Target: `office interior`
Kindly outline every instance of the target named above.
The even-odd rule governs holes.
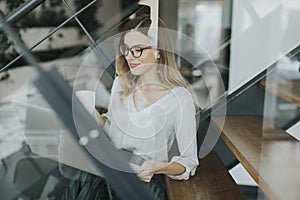
[[[0,199],[10,200],[45,199],[59,199],[64,188],[69,182],[73,172],[78,169],[97,174],[102,168],[96,165],[82,148],[78,139],[68,124],[72,119],[63,119],[62,94],[68,89],[68,95],[83,90],[95,92],[95,108],[102,113],[107,112],[112,84],[115,77],[114,58],[111,51],[123,24],[129,19],[144,13],[157,13],[171,31],[178,67],[193,93],[199,116],[197,136],[200,163],[211,152],[215,153],[234,184],[243,197],[238,199],[300,199],[300,176],[298,172],[300,165],[300,45],[300,2],[296,0],[143,0],[19,0],[17,1],[0,1],[0,10],[5,22],[16,34],[26,49],[22,49],[19,44],[14,42],[3,22],[0,23],[0,179]],[[62,79],[51,85],[46,76],[53,77],[53,68],[70,88],[62,89]],[[120,189],[123,199],[132,199],[130,195],[136,191],[137,180],[126,194]],[[31,55],[45,74],[30,62]],[[107,169],[108,177],[112,177],[112,182],[119,179]],[[194,193],[199,196],[197,186]],[[68,116],[76,118],[71,112]],[[219,199],[231,199],[224,196]]]

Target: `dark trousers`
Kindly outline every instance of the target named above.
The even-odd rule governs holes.
[[[105,178],[100,177],[81,171],[75,173],[70,182],[66,187],[62,196],[62,200],[117,200],[121,199],[114,190]],[[152,179],[149,183],[141,183],[146,185],[151,190],[158,200],[168,200],[167,195],[165,183],[165,175],[154,175]]]

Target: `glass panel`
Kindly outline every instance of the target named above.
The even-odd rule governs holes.
[[[299,118],[300,114],[299,110],[300,102],[299,104],[300,96],[299,84],[300,78],[300,64],[299,60],[300,50],[299,46],[293,50],[283,57],[278,61],[274,64],[275,68],[269,69],[267,72],[266,80],[260,82],[261,87],[262,87],[267,91],[265,99],[265,109],[264,114],[265,118],[275,122],[278,126],[286,130],[290,128],[297,123],[297,119]],[[299,135],[294,135],[299,141]]]
[[[63,0],[62,3],[69,15],[72,15],[77,12],[87,7],[86,9],[77,16],[77,19],[91,35],[94,35],[99,28],[104,24],[103,20],[104,19],[99,16],[99,13],[102,13],[103,1],[87,0],[80,1],[78,0]],[[81,35],[85,35],[84,31],[82,29],[78,29],[78,30]],[[111,12],[111,14],[110,18],[114,16],[116,12]],[[78,23],[75,19],[72,23]]]
[[[179,44],[175,48],[180,70],[198,96],[199,106],[203,110],[200,114],[203,120],[200,125],[200,137],[211,130],[206,121],[206,117],[213,115],[214,120],[213,135],[208,135],[218,139],[215,129],[219,128],[222,132],[221,136],[229,149],[242,164],[247,172],[259,188],[255,195],[259,199],[297,199],[299,195],[299,172],[300,108],[300,83],[299,62],[300,58],[299,35],[299,14],[300,4],[293,0],[279,1],[242,1],[218,0],[212,1],[200,0],[196,1],[179,0],[178,11],[171,14],[178,17],[178,30],[174,30],[173,42]],[[32,82],[38,77],[37,71],[20,59],[10,70],[0,73],[0,180],[4,180],[5,184],[0,185],[1,198],[12,199],[46,198],[59,197],[74,171],[64,165],[69,165],[82,169],[79,165],[89,161],[77,159],[79,154],[78,149],[67,147],[77,145],[79,141],[66,140],[67,130]],[[51,36],[38,44],[48,33],[72,15],[68,6],[76,12],[92,1],[78,1],[72,0],[62,2],[57,0],[45,2],[19,22],[14,27],[29,47],[36,46],[32,51],[40,61],[40,65],[48,69],[56,67],[74,90],[95,90],[95,107],[102,113],[107,111],[114,71],[115,40],[106,40],[107,46],[101,42],[118,32],[121,25],[120,21],[125,5],[99,1],[93,6],[79,15],[79,19],[92,37],[88,37],[76,21],[72,20]],[[18,55],[13,44],[7,42],[6,37],[0,35],[1,43],[0,63],[4,66]],[[6,15],[19,5],[9,1],[1,1],[0,6]],[[227,108],[226,112],[217,117],[210,109],[217,103],[221,103],[218,108]],[[98,48],[88,46],[95,41],[100,49],[104,47],[107,58],[104,59]],[[110,8],[118,9],[118,16],[106,11]],[[219,96],[227,97],[226,102],[219,102]],[[6,7],[6,2],[10,2],[10,8]],[[233,18],[230,10],[233,5]],[[88,168],[89,173],[95,170]]]
[[[300,184],[298,175],[300,152],[299,146],[300,136],[300,128],[299,124],[300,120],[300,73],[299,69],[300,65],[299,54],[300,56],[299,46],[285,55],[274,64],[275,68],[267,70],[267,74],[266,79],[259,82],[260,86],[266,91],[265,96],[262,129],[263,127],[261,146],[259,172],[261,175],[258,184],[262,185],[266,183],[279,199],[282,198],[296,199],[299,194],[298,190],[296,186]],[[272,181],[275,179],[279,180],[285,187],[281,187]],[[286,194],[287,190],[291,191],[287,198]],[[276,161],[279,155],[281,161]],[[267,190],[262,186],[261,186],[265,193]],[[267,197],[271,195],[266,192]],[[273,172],[271,173],[271,168]]]
[[[8,199],[27,199],[31,198],[40,199],[60,199],[63,191],[70,181],[76,170],[73,168],[84,170],[94,174],[99,174],[96,168],[81,150],[79,142],[72,139],[69,132],[53,110],[39,91],[33,84],[39,75],[34,68],[23,63],[20,67],[11,69],[0,73],[1,77],[8,76],[7,80],[1,80],[0,89],[0,179],[5,183],[0,186],[1,198]],[[112,62],[103,60],[100,54],[95,49],[87,47],[90,42],[85,36],[77,33],[80,28],[78,24],[73,24],[70,26],[64,26],[36,47],[32,51],[40,61],[40,65],[44,68],[49,69],[57,68],[58,70],[74,90],[88,90],[95,89],[98,93],[95,98],[95,107],[101,112],[107,112],[107,108],[112,79],[111,74],[105,71],[106,64]],[[29,39],[30,44],[35,44],[30,35],[35,33],[42,38],[48,31],[35,27],[36,31],[30,29],[24,32],[23,40]],[[113,52],[115,56],[114,45],[109,52],[109,45],[105,47],[106,55],[114,60],[116,58],[108,53]],[[99,82],[98,78],[100,74],[102,75]],[[110,46],[115,42],[109,42]]]
[[[34,51],[37,57],[42,61],[49,61],[54,57],[65,56],[62,51],[77,53],[89,44],[91,39],[95,41],[101,39],[102,40],[109,36],[118,33],[118,24],[121,18],[129,16],[129,12],[134,11],[133,6],[127,5],[126,9],[120,8],[113,6],[118,11],[117,13],[111,12],[102,12],[112,7],[111,3],[100,4],[99,1],[82,1],[78,2],[60,1],[46,1],[19,21],[16,25],[17,29],[25,44]],[[23,65],[24,61],[18,54],[12,43],[7,41],[5,36],[1,36],[1,48],[3,53],[0,52],[2,68],[17,67]],[[78,16],[79,23],[81,23],[83,27],[81,27],[75,19],[68,20],[70,16],[83,9],[83,10]],[[57,31],[57,26],[63,24],[59,31]]]
[[[299,83],[300,79],[299,66],[299,25],[299,4],[294,1],[272,1],[267,0],[263,1],[233,1],[232,32],[230,44],[229,88],[227,93],[226,111],[226,116],[217,116],[213,120],[220,130],[220,136],[230,151],[242,165],[244,170],[231,170],[235,181],[239,184],[258,186],[251,194],[258,199],[297,199],[299,195],[298,184],[299,186],[300,148],[299,150],[300,114],[299,104],[300,96]],[[226,158],[222,144],[218,144],[216,148],[219,152],[220,156],[224,156],[225,164],[231,158]],[[250,190],[246,188],[244,194],[249,195]],[[249,181],[245,183],[246,177],[251,177]],[[233,171],[239,171],[238,175],[233,173]]]
[[[230,36],[230,26],[227,20],[229,20],[231,13],[226,9],[230,6],[229,1],[206,1],[200,0],[196,1],[180,0],[178,8],[178,30],[190,39],[184,40],[182,39],[178,42],[181,53],[180,68],[181,72],[190,83],[194,89],[200,102],[200,107],[205,110],[215,104],[217,99],[224,94],[224,90],[227,86],[228,66],[229,68],[228,58],[229,54],[227,41]]]
[[[5,184],[0,185],[1,198],[5,199],[26,198],[47,198],[51,196],[58,199],[62,193],[60,191],[68,181],[60,172],[59,164],[55,161],[58,159],[59,146],[63,129],[59,128],[64,126],[56,126],[59,122],[53,112],[40,94],[30,83],[36,78],[37,74],[34,68],[23,66],[22,68],[18,68],[10,71],[10,80],[14,80],[13,84],[4,83],[7,89],[12,89],[11,94],[1,99],[0,113],[0,152],[1,162],[0,167],[1,175],[1,179]],[[0,90],[7,93],[2,86]],[[58,190],[54,190],[56,186]],[[61,186],[57,185],[59,182]]]
[[[35,48],[36,46],[40,46],[34,50],[39,52],[40,56],[38,56],[41,61],[47,59],[45,55],[51,54],[51,50],[54,48],[60,49],[63,44],[60,43],[60,47],[56,47],[58,42],[61,42],[62,38],[67,34],[74,38],[78,37],[78,33],[77,33],[79,29],[75,28],[70,28],[75,25],[71,23],[66,23],[67,28],[66,33],[61,32],[54,36],[49,38],[45,43],[43,40],[55,27],[59,25],[66,20],[67,20],[69,15],[67,11],[63,6],[61,2],[57,0],[58,1],[46,1],[40,5],[32,11],[26,15],[20,20],[13,25],[16,31],[20,36],[25,44],[30,48]],[[8,67],[7,64],[12,67],[16,67],[21,66],[25,64],[24,60],[17,58],[19,56],[18,49],[11,45],[4,47],[0,53],[4,59],[1,59],[1,67]],[[11,1],[6,2],[6,6],[11,6]],[[10,62],[14,59],[14,62]],[[42,45],[39,44],[42,43]]]
[[[227,113],[224,126],[219,122],[223,121],[221,116],[215,120],[216,124],[222,131],[222,137],[229,148],[242,164],[255,181],[258,185],[259,189],[259,193],[257,199],[287,198],[286,192],[289,191],[288,199],[296,199],[299,194],[297,185],[300,184],[298,170],[300,166],[300,151],[299,147],[300,135],[300,89],[300,74],[299,69],[300,65],[299,54],[300,56],[299,45],[269,67],[262,73],[247,83],[245,87],[231,98],[230,97],[227,106]],[[246,176],[240,170],[240,174],[233,175],[236,179],[237,183],[241,183]]]
[[[233,1],[233,10],[232,29],[230,70],[229,93],[230,93],[241,87],[247,82],[269,67],[271,63],[273,63],[278,60],[281,56],[286,54],[299,44],[299,30],[297,24],[299,24],[299,2],[290,0],[284,1],[279,0],[273,1],[272,6],[270,6],[270,0],[265,0],[263,1]],[[275,21],[278,23],[273,23]]]

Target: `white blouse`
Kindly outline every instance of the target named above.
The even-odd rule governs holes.
[[[112,143],[119,149],[124,149],[142,157],[146,160],[152,160],[164,162],[176,162],[182,164],[186,170],[182,175],[168,175],[171,179],[185,180],[194,175],[198,165],[196,132],[195,105],[192,96],[185,88],[181,87],[174,88],[170,92],[139,112],[135,107],[132,94],[128,96],[121,103],[118,92],[122,89],[117,76],[113,84],[108,112],[102,115],[107,119],[105,124],[104,129]]]

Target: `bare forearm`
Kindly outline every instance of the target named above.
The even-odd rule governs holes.
[[[146,182],[150,182],[154,174],[158,174],[175,175],[179,175],[185,172],[185,170],[186,170],[184,166],[178,163],[174,162],[171,163],[167,162],[162,162],[150,160],[145,162],[144,162],[137,172],[139,177],[144,181]]]
[[[165,163],[159,168],[155,171],[155,174],[160,174],[175,175],[179,175],[185,172],[185,170],[186,170],[184,166],[180,164],[175,162],[170,162],[172,163]]]

